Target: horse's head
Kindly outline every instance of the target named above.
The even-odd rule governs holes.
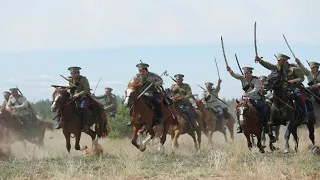
[[[264,84],[265,89],[271,90],[272,88],[273,90],[281,88],[282,86],[283,81],[282,76],[280,72],[281,71],[274,70],[276,71],[272,71],[270,75],[267,78],[267,79]]]
[[[53,102],[51,106],[51,110],[52,112],[56,112],[56,110],[61,108],[64,105],[70,101],[70,93],[66,90],[68,89],[56,89],[56,90],[53,96]]]
[[[201,111],[205,109],[205,105],[202,101],[202,99],[198,100],[196,100],[195,103],[196,105]]]
[[[2,121],[6,121],[4,120],[8,119],[9,116],[10,118],[11,114],[5,107],[1,107],[0,110],[0,120]]]
[[[253,106],[249,104],[249,100],[247,99],[246,99],[239,101],[240,100],[236,100],[237,105],[236,108],[236,112],[240,122],[243,123],[245,122],[248,116],[249,116],[252,109],[251,106]]]
[[[143,85],[143,83],[142,82],[134,81],[136,82],[129,83],[127,88],[125,92],[125,96],[124,105],[127,107],[131,105],[136,99],[137,101],[137,97],[139,96],[139,87],[140,89]]]

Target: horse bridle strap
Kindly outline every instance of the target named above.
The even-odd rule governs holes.
[[[278,97],[274,95],[273,96],[279,100],[281,102],[285,104],[285,106],[281,109],[283,109],[287,106],[294,110],[295,109],[288,104],[289,100],[286,102],[285,102]],[[274,104],[273,106],[275,107]]]

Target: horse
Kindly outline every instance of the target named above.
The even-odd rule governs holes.
[[[54,100],[51,107],[51,112],[55,112],[59,110],[61,116],[59,122],[62,127],[62,130],[66,140],[66,148],[69,153],[71,148],[70,139],[71,137],[74,138],[75,136],[75,150],[83,151],[83,150],[87,149],[87,146],[80,147],[81,129],[82,125],[78,107],[77,106],[75,98],[71,98],[71,94],[65,89],[56,89],[55,93],[53,98]],[[88,122],[89,127],[95,125],[95,129],[94,131],[90,129],[85,132],[87,134],[91,137],[92,141],[92,149],[96,145],[98,145],[98,141],[100,138],[104,138],[108,135],[109,131],[107,127],[108,122],[107,117],[104,112],[104,109],[96,102],[91,98],[90,100],[90,104],[88,108],[92,109],[93,113],[91,116],[91,120],[92,121]],[[73,133],[74,137],[71,136]]]
[[[316,125],[316,119],[320,118],[320,107],[319,102],[320,100],[318,94],[319,96],[319,90],[307,87],[306,90],[306,99],[307,111],[308,121],[306,125],[308,129],[309,133],[309,138],[311,141],[313,148],[315,145],[315,138],[314,133]]]
[[[26,147],[25,140],[31,143],[36,145],[40,148],[44,148],[44,140],[45,132],[46,128],[52,130],[51,124],[40,120],[37,118],[35,124],[34,122],[34,126],[27,130],[28,131],[24,130],[24,126],[20,123],[18,119],[12,115],[9,111],[4,108],[0,108],[0,120],[4,122],[4,126],[8,129],[8,133],[7,134],[10,140],[9,139],[9,144],[11,144],[16,141],[20,141],[23,143],[24,147]],[[32,117],[35,118],[37,117]]]
[[[248,147],[251,151],[252,145],[252,141],[251,143],[250,135],[255,135],[257,139],[257,147],[259,148],[259,152],[261,153],[265,153],[264,148],[266,147],[261,145],[261,131],[262,131],[257,111],[254,107],[249,101],[248,99],[245,99],[240,101],[236,100],[237,105],[236,107],[237,117],[238,115],[240,121],[240,125],[247,140]]]
[[[285,91],[284,86],[284,79],[281,72],[276,70],[271,72],[267,79],[265,86],[266,89],[273,89],[273,95],[272,104],[270,110],[270,117],[275,126],[286,125],[286,131],[284,136],[285,140],[285,146],[284,153],[289,153],[289,142],[290,134],[292,134],[294,138],[295,144],[295,151],[298,152],[299,143],[299,139],[297,133],[297,129],[300,124],[301,119],[300,116],[300,110],[296,106],[289,94]]]
[[[232,140],[234,140],[234,136],[233,132],[234,124],[235,123],[234,119],[230,113],[226,111],[223,112],[224,114],[225,119],[223,121],[219,121],[216,116],[207,109],[202,101],[203,100],[196,100],[195,103],[204,116],[204,121],[206,125],[206,129],[203,128],[204,132],[204,133],[209,139],[209,144],[212,144],[212,133],[216,131],[223,133],[225,140],[225,142],[229,142],[228,141],[226,133],[226,125],[229,130],[230,134]]]
[[[130,107],[130,111],[132,124],[132,136],[131,143],[138,149],[142,152],[146,150],[146,145],[149,141],[155,137],[155,132],[153,128],[155,126],[154,119],[154,111],[151,105],[147,102],[145,100],[143,96],[140,98],[142,91],[143,82],[136,81],[135,82],[129,83],[125,92],[125,98],[123,103],[126,107]],[[164,145],[166,141],[166,135],[171,124],[174,127],[178,126],[179,122],[176,120],[179,118],[179,114],[170,106],[161,102],[162,108],[163,126],[161,132],[160,142],[159,146],[158,151],[163,152],[164,150]],[[141,143],[141,136],[145,131],[149,134],[147,138]]]

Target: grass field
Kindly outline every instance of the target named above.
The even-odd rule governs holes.
[[[320,157],[311,153],[308,149],[309,142],[305,130],[299,130],[300,138],[300,152],[296,153],[282,154],[283,143],[277,144],[281,149],[275,152],[266,151],[266,154],[261,154],[255,149],[248,151],[244,135],[236,135],[236,141],[224,144],[222,135],[218,133],[214,133],[214,146],[208,146],[207,142],[207,138],[203,136],[202,148],[200,152],[195,152],[191,139],[186,135],[181,136],[179,149],[175,150],[171,150],[171,141],[168,135],[168,140],[166,144],[166,151],[163,155],[157,152],[157,145],[153,146],[149,145],[144,153],[141,152],[132,146],[129,139],[115,140],[106,139],[99,141],[104,150],[103,155],[89,157],[72,149],[71,154],[68,154],[65,148],[65,141],[61,131],[57,131],[51,132],[47,132],[45,140],[45,148],[41,150],[33,147],[35,146],[27,143],[27,151],[24,151],[22,144],[18,142],[12,145],[14,157],[6,160],[1,160],[0,167],[0,175],[1,179],[134,179],[138,180],[143,179],[269,179],[320,179]],[[91,145],[90,138],[83,133],[82,144]],[[319,137],[320,131],[318,130],[315,138]],[[279,137],[283,140],[283,132]]]

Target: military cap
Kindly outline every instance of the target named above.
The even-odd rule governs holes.
[[[277,54],[277,60],[281,60],[282,59],[286,60],[290,59],[290,57],[284,54]]]
[[[139,69],[137,70],[142,70],[147,68],[150,66],[148,64],[144,63],[140,63],[135,66]]]
[[[262,75],[262,76],[259,77],[260,80],[267,80],[267,77]]]
[[[7,91],[5,91],[4,90],[3,95],[8,95],[6,94],[11,95],[11,93]]]
[[[106,87],[105,90],[108,91],[106,90],[111,91],[113,90],[113,89],[109,87]]]
[[[182,74],[176,74],[174,77],[177,79],[183,79],[184,75]]]
[[[320,65],[319,63],[315,62],[310,62],[309,64],[311,68],[314,67],[319,67]]]
[[[213,86],[213,83],[209,82],[207,82],[206,81],[205,86]]]
[[[244,73],[251,72],[255,69],[251,67],[244,67],[242,68],[244,72]]]
[[[78,72],[79,72],[81,68],[79,67],[69,67],[68,69],[71,73]]]
[[[10,92],[14,92],[18,91],[18,88],[10,88],[9,90]]]

